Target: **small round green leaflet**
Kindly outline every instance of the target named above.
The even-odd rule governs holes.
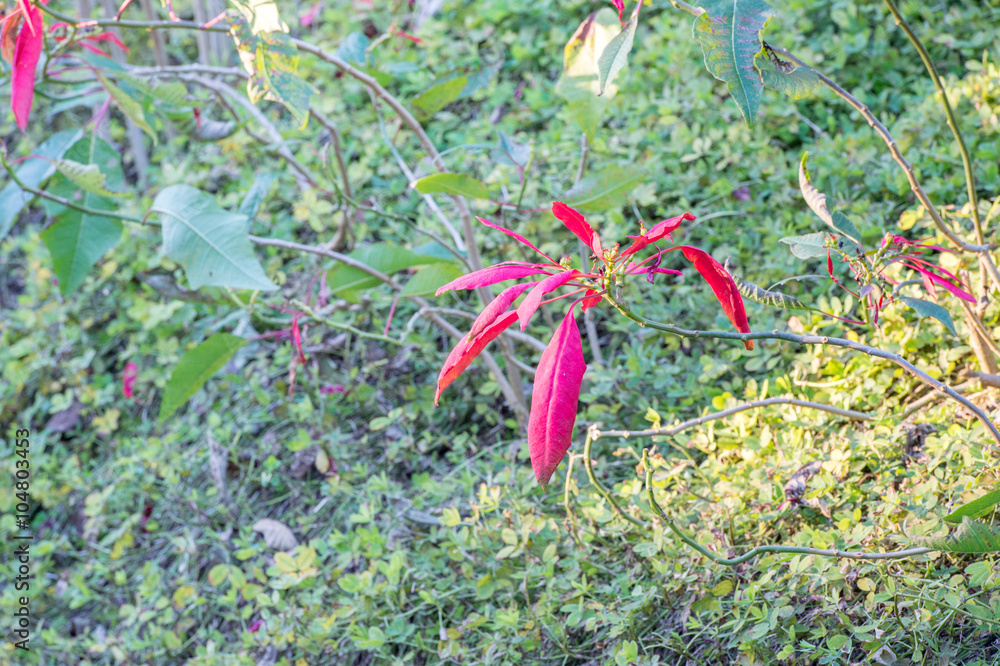
[[[195,393],[230,359],[235,352],[248,344],[246,339],[227,333],[217,333],[201,344],[185,353],[173,371],[169,380],[162,400],[158,419],[161,423],[168,418]]]

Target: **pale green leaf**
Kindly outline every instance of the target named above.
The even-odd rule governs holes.
[[[361,248],[351,252],[350,256],[375,270],[389,276],[411,267],[449,262],[447,258],[415,252],[401,247],[379,244]],[[357,268],[341,264],[328,273],[327,281],[332,294],[354,301],[359,290],[379,285],[382,281]]]
[[[914,545],[926,547],[937,551],[972,554],[978,554],[1000,552],[1000,531],[995,526],[974,521],[964,516],[959,527],[952,533],[946,536],[926,537],[915,537],[910,540]]]
[[[921,299],[910,297],[898,296],[898,300],[902,301],[905,305],[912,309],[921,317],[931,317],[937,320],[945,326],[952,334],[957,335],[951,315],[945,308],[935,303]]]
[[[621,29],[617,14],[608,7],[604,7],[584,20],[564,47],[564,70],[555,87],[555,93],[567,101],[567,113],[580,127],[591,141],[610,100],[617,91],[617,87],[610,81],[600,97],[601,90],[597,62],[599,57]]]
[[[370,43],[368,38],[362,32],[352,32],[347,35],[341,45],[336,49],[335,54],[345,61],[363,65],[366,64],[366,50]]]
[[[170,416],[204,385],[206,381],[220,369],[232,356],[236,351],[248,344],[246,339],[226,333],[217,333],[193,349],[186,352],[175,367],[166,386],[159,413],[159,421],[162,422]]]
[[[406,284],[399,294],[403,296],[424,296],[434,294],[438,288],[463,275],[464,271],[455,265],[448,263],[441,263],[428,266],[419,270]]]
[[[254,35],[269,32],[288,32],[288,26],[280,19],[277,6],[274,0],[231,0],[233,4],[241,13],[250,26]]]
[[[808,153],[803,153],[799,167],[799,185],[804,199],[812,211],[825,223],[832,226],[832,216],[827,207],[825,194],[821,193],[816,187],[812,185],[808,170],[807,163]]]
[[[412,104],[418,111],[418,115],[423,118],[428,118],[441,110],[457,98],[467,84],[467,78],[463,75],[433,86],[412,100]]]
[[[271,172],[263,172],[256,175],[248,191],[240,205],[239,209],[239,213],[247,217],[249,222],[257,215],[261,204],[277,178],[278,174]]]
[[[841,212],[834,210],[831,214],[831,226],[842,235],[860,245],[861,235],[857,228],[849,218]]]
[[[793,99],[799,99],[809,96],[815,92],[819,86],[820,80],[816,72],[810,68],[799,66],[792,62],[783,60],[778,55],[766,47],[755,56],[755,64],[761,76],[762,82],[765,87],[777,90],[789,96]]]
[[[805,259],[828,256],[829,250],[826,245],[828,237],[826,233],[819,232],[805,235],[781,238],[780,242],[788,244],[793,255],[801,259]]]
[[[602,211],[622,206],[626,202],[628,194],[649,174],[645,171],[633,166],[610,165],[598,174],[583,179],[562,196],[567,206],[583,211]]]
[[[414,182],[413,187],[423,194],[440,193],[463,196],[476,199],[489,200],[489,191],[486,185],[473,177],[462,174],[444,173],[424,177]]]
[[[115,104],[122,112],[128,118],[150,136],[155,144],[157,143],[157,136],[146,119],[144,110],[139,102],[130,96],[98,70],[94,70],[96,76]]]
[[[959,507],[947,515],[943,518],[946,522],[959,523],[964,518],[974,520],[988,513],[998,504],[1000,504],[1000,487],[988,493]]]
[[[168,257],[184,267],[192,290],[206,285],[230,287],[240,289],[273,290],[278,288],[267,277],[253,251],[247,232],[247,218],[243,215],[231,213],[219,207],[209,195],[187,185],[173,185],[161,191],[154,201],[151,211],[159,214],[163,224],[164,247]]]
[[[759,35],[767,21],[773,15],[771,7],[762,0],[700,0],[697,5],[707,12],[694,19],[693,36],[702,47],[706,67],[712,75],[726,83],[730,93],[738,105],[749,127],[756,119],[763,87],[760,76],[754,65],[754,58],[762,49]]]
[[[638,1],[628,22],[621,32],[610,41],[601,53],[597,61],[597,66],[599,81],[599,95],[603,95],[605,90],[614,80],[617,75],[628,63],[628,56],[633,46],[634,38],[638,23],[639,14],[642,4],[642,0]]]
[[[66,159],[56,159],[52,161],[59,171],[82,190],[100,196],[110,198],[118,198],[128,196],[128,193],[110,191],[106,186],[106,176],[97,164],[90,163],[86,164]]]

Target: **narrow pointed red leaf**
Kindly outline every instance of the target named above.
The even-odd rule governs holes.
[[[581,309],[584,311],[596,306],[600,303],[604,296],[596,290],[592,289],[588,289],[585,294],[585,297],[580,301]]]
[[[301,334],[297,316],[293,316],[292,323],[291,332],[293,344],[298,354],[299,362],[304,365],[307,362],[303,352],[301,340]]]
[[[556,331],[542,355],[536,370],[528,426],[529,450],[533,469],[537,479],[544,489],[571,445],[582,381],[586,368],[583,356],[581,336],[571,306],[569,311]]]
[[[679,227],[682,221],[692,221],[696,219],[694,215],[688,212],[680,216],[661,221],[644,234],[639,236],[633,237],[633,242],[627,249],[622,252],[621,256],[629,256],[643,249],[647,246],[663,239]]]
[[[613,6],[617,9],[620,22],[622,18],[624,7],[624,0],[612,0]]]
[[[924,268],[914,263],[903,262],[910,268],[920,273],[925,282],[929,280],[934,283],[943,287],[957,297],[966,301],[976,303],[975,297],[944,278],[941,277],[930,270]]]
[[[125,397],[131,399],[133,396],[133,385],[136,380],[138,367],[134,362],[128,362],[123,370],[122,379],[122,383],[123,393]]]
[[[682,275],[682,271],[651,266],[644,266],[628,271],[628,275],[641,275],[649,273],[661,274]]]
[[[490,303],[484,309],[476,319],[467,337],[469,339],[474,338],[487,327],[496,321],[521,294],[529,288],[534,287],[539,282],[528,282],[514,285],[504,290]]]
[[[490,285],[507,280],[521,278],[539,274],[547,274],[551,267],[537,265],[518,265],[492,266],[464,275],[441,287],[436,292],[437,297],[450,290],[467,290]]]
[[[540,281],[528,294],[517,309],[520,321],[521,331],[525,331],[529,320],[539,306],[543,297],[562,286],[571,280],[581,275],[578,271],[573,270],[558,273]]]
[[[543,252],[533,244],[519,234],[480,217],[476,219],[488,227],[501,231],[508,236],[529,247],[536,252],[547,259],[554,264],[558,264],[558,261],[553,259]]]
[[[600,239],[597,233],[579,212],[560,202],[554,202],[552,206],[552,212],[555,217],[564,223],[567,228],[578,237],[600,258],[603,254]]]
[[[731,275],[715,260],[707,253],[700,249],[689,246],[678,246],[683,252],[685,258],[692,262],[695,268],[709,284],[722,306],[724,311],[736,330],[742,333],[749,333],[750,329],[742,297]],[[753,340],[748,340],[744,342],[746,350],[754,350],[754,344]]]
[[[34,7],[28,6],[25,11],[26,25],[22,28],[18,36],[13,59],[13,70],[11,78],[11,105],[17,125],[22,131],[26,130],[33,101],[36,70],[37,64],[43,49],[44,30],[42,12]]]
[[[460,375],[482,351],[486,346],[517,320],[517,311],[512,311],[507,313],[488,327],[474,339],[470,341],[466,335],[462,337],[447,358],[439,374],[435,398],[435,405],[437,405],[442,391]]]

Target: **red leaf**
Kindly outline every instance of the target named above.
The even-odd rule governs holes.
[[[622,21],[623,12],[624,8],[624,0],[612,0],[614,7],[618,10],[619,20]]]
[[[707,253],[700,249],[689,246],[678,246],[683,252],[685,258],[692,262],[695,268],[709,284],[722,306],[727,316],[738,332],[749,333],[750,331],[743,301],[734,281],[728,272],[715,260]],[[754,344],[753,340],[748,340],[744,342],[746,350],[754,350]]]
[[[543,297],[562,286],[571,280],[581,275],[577,270],[559,272],[542,280],[528,294],[517,309],[520,321],[520,326],[522,333],[526,328],[529,320],[539,306]]]
[[[588,289],[585,294],[585,296],[580,302],[582,311],[585,311],[597,305],[601,302],[603,295],[598,295],[599,291],[592,289]]]
[[[537,282],[528,282],[514,285],[501,292],[480,314],[475,321],[467,337],[469,339],[474,338],[488,326],[496,321],[524,291],[538,284]]]
[[[516,310],[507,313],[488,327],[478,336],[470,341],[466,335],[462,337],[447,358],[439,374],[435,399],[436,406],[443,390],[455,380],[463,372],[488,344],[514,323],[518,316]]]
[[[544,489],[570,446],[576,417],[580,390],[586,367],[583,356],[581,336],[571,308],[556,331],[542,355],[536,370],[528,427],[529,450],[533,469],[537,479]]]
[[[293,316],[292,325],[292,338],[294,346],[298,353],[300,363],[304,365],[306,362],[302,348],[301,339],[301,335],[297,316]]]
[[[692,221],[697,218],[689,212],[682,215],[661,222],[653,226],[647,233],[633,238],[633,242],[627,249],[622,252],[621,256],[629,256],[641,250],[647,246],[669,236],[684,220]]]
[[[550,267],[535,265],[512,265],[487,267],[460,277],[441,287],[435,292],[438,297],[449,290],[459,290],[472,289],[493,284],[507,280],[521,278],[539,274],[549,274]]]
[[[23,13],[15,9],[15,12],[4,18],[0,22],[3,26],[0,29],[0,56],[7,63],[12,65],[14,61],[14,55],[16,47],[16,38],[18,33],[18,29],[23,21]]]
[[[27,25],[21,29],[16,45],[13,60],[13,72],[11,78],[11,105],[17,125],[22,131],[26,129],[33,101],[36,69],[43,47],[44,32],[43,17],[39,9],[28,6],[26,15]]]
[[[517,233],[495,224],[481,217],[476,218],[483,224],[487,226],[500,231],[512,238],[529,247],[539,254],[547,259],[554,264],[558,264],[558,262],[547,255],[533,244]]]
[[[86,36],[84,39],[95,42],[106,41],[110,41],[127,53],[129,50],[115,34],[110,32],[104,32]]]
[[[127,398],[133,398],[133,385],[137,377],[137,365],[133,362],[128,362],[123,370],[122,381],[123,394]]]
[[[628,275],[640,275],[649,273],[662,274],[682,275],[681,271],[651,266],[644,266],[628,271]]]
[[[80,46],[89,50],[97,54],[110,58],[111,54],[91,44],[82,41],[78,42]]]
[[[122,15],[125,10],[130,4],[132,0],[124,0],[120,6],[115,21],[121,20]]]
[[[561,202],[556,202],[552,204],[552,212],[555,217],[563,222],[566,227],[577,236],[601,259],[603,253],[599,236],[580,213]]]
[[[920,273],[925,283],[929,280],[943,287],[958,298],[974,303],[976,302],[975,297],[952,283],[929,270],[925,269],[914,263],[903,262],[905,265]]]

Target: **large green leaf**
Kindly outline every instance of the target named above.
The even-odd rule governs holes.
[[[598,58],[621,29],[617,14],[609,8],[605,7],[591,15],[582,23],[564,47],[564,70],[555,87],[555,93],[566,100],[568,114],[591,140],[610,100],[618,90],[610,80],[602,93],[598,71]]]
[[[168,418],[193,395],[230,359],[235,352],[248,344],[246,339],[226,333],[218,333],[184,354],[174,369],[166,386],[158,417],[161,423]]]
[[[106,187],[106,175],[101,170],[99,165],[94,163],[82,163],[67,159],[56,159],[52,161],[60,172],[81,189],[89,193],[108,198],[121,198],[129,195],[125,192],[117,192],[110,190]]]
[[[760,73],[764,87],[775,89],[795,99],[804,98],[814,93],[820,84],[820,79],[816,72],[810,68],[799,66],[792,62],[783,60],[775,53],[766,47],[755,56],[755,64]]]
[[[788,244],[793,255],[801,259],[805,259],[828,256],[829,250],[826,245],[828,235],[820,232],[805,235],[781,238],[780,242]]]
[[[1000,489],[996,489],[959,507],[943,518],[947,522],[956,523],[961,522],[965,518],[974,520],[988,513],[998,504],[1000,504]]]
[[[244,15],[236,10],[229,10],[227,14],[231,31],[243,66],[250,75],[247,85],[248,96],[254,104],[261,99],[275,101],[285,106],[300,123],[300,129],[305,127],[309,117],[310,98],[313,91],[312,87],[297,74],[299,53],[290,35],[282,31],[261,32],[254,34]]]
[[[913,544],[939,551],[958,553],[976,554],[1000,552],[1000,530],[993,526],[971,520],[965,516],[956,531],[946,536],[930,537],[915,537],[911,539]]]
[[[773,15],[771,7],[762,0],[700,0],[697,4],[707,12],[694,19],[693,35],[702,47],[706,67],[712,75],[726,83],[730,93],[738,105],[748,126],[752,125],[756,118],[760,102],[763,85],[754,64],[755,57],[762,49],[759,35],[767,21]]]
[[[639,13],[642,6],[642,0],[638,1],[628,22],[621,32],[612,39],[600,54],[597,63],[599,82],[599,95],[603,95],[605,90],[613,81],[617,75],[628,63],[628,56],[633,46],[634,38],[638,23]]]
[[[435,114],[456,99],[467,84],[468,79],[464,76],[459,76],[434,86],[419,95],[412,100],[412,105],[417,109],[419,118],[425,119]]]
[[[49,160],[61,158],[83,135],[83,130],[66,130],[53,134],[30,154],[49,159],[26,159],[16,171],[19,180],[29,187],[37,188],[55,172],[55,167]],[[0,240],[6,237],[19,213],[34,195],[23,191],[16,183],[10,181],[0,192]]]
[[[563,199],[567,205],[582,211],[601,211],[619,207],[626,202],[628,193],[649,174],[645,171],[633,166],[625,166],[611,165],[596,175],[585,178],[564,194]]]
[[[921,299],[910,297],[899,296],[898,300],[902,301],[905,305],[912,309],[921,317],[931,317],[937,320],[945,326],[952,334],[957,336],[953,321],[949,312],[943,307],[937,304]]]
[[[441,263],[428,266],[419,270],[406,284],[400,293],[404,296],[424,296],[434,294],[438,288],[461,276],[464,271],[454,264],[446,263]]]
[[[415,181],[413,187],[423,194],[442,193],[464,196],[476,199],[489,200],[489,191],[486,185],[473,177],[462,174],[444,173],[425,177]]]
[[[273,290],[278,288],[265,275],[248,239],[247,218],[243,215],[231,213],[219,207],[209,195],[187,185],[173,185],[161,191],[154,201],[151,211],[159,214],[162,220],[164,245],[167,256],[184,267],[192,290],[206,285],[259,290]]]
[[[55,221],[39,235],[50,253],[61,293],[66,296],[78,288],[90,270],[102,256],[118,242],[122,232],[122,222],[113,218],[86,214],[76,209],[56,205],[47,207]],[[115,187],[121,187],[123,182],[119,153],[106,142],[93,136],[77,141],[65,154],[67,159],[60,161],[96,169],[102,167],[106,173],[101,174],[102,184],[105,179]],[[56,182],[49,188],[54,194],[68,198],[76,196],[81,186],[62,170],[62,180]],[[81,203],[86,207],[102,210],[111,210],[116,206],[113,201],[83,189]]]
[[[449,262],[448,258],[415,252],[405,248],[381,244],[359,248],[350,254],[351,257],[376,270],[389,276],[411,267]],[[352,301],[357,300],[357,291],[381,284],[380,280],[371,276],[363,270],[350,266],[340,264],[328,273],[328,284],[332,293]]]

